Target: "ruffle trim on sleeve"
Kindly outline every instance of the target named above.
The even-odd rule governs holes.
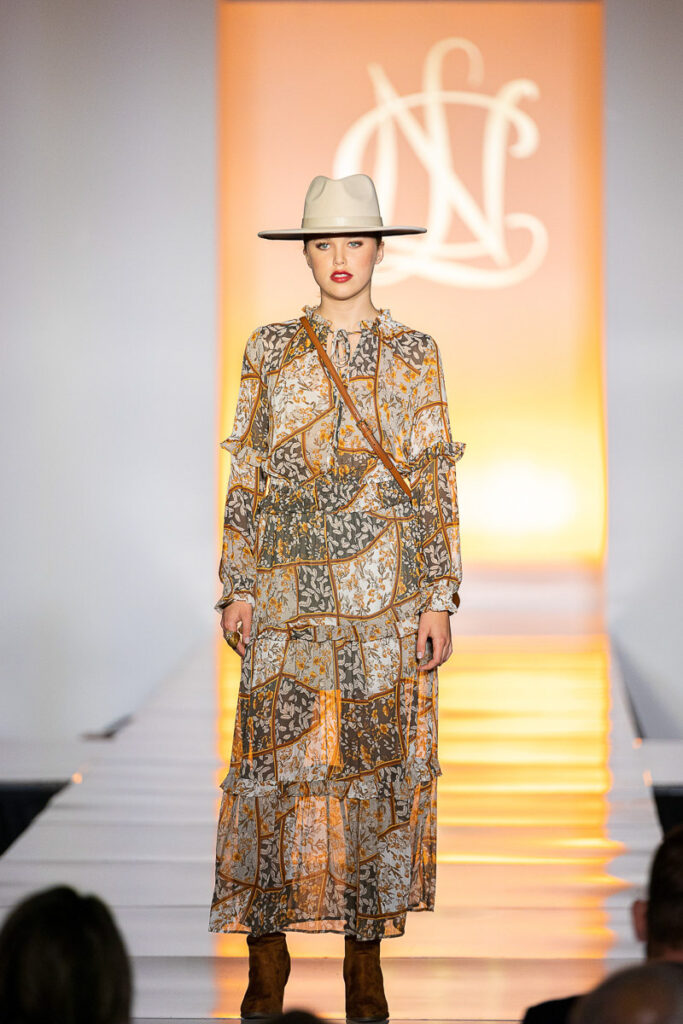
[[[417,459],[407,464],[408,472],[412,474],[420,471],[426,467],[431,461],[437,457],[443,457],[453,463],[457,462],[464,454],[466,447],[466,443],[462,442],[450,442],[440,441],[429,446],[421,452]]]
[[[260,451],[243,443],[239,438],[228,437],[220,443],[220,446],[229,452],[233,458],[257,468],[261,467],[268,457],[268,452]]]
[[[229,572],[225,579],[223,586],[223,592],[221,596],[214,606],[215,610],[220,612],[230,603],[235,600],[246,600],[255,607],[254,590],[254,578],[237,573]]]

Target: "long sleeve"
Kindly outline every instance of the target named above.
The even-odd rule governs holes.
[[[442,359],[437,344],[432,340],[431,350],[427,352],[414,396],[408,455],[410,469],[409,478],[419,505],[422,565],[420,587],[425,599],[424,609],[446,610],[451,614],[457,611],[460,601],[458,591],[462,577],[459,518],[455,464],[464,454],[465,443],[453,441],[448,408]]]
[[[214,607],[220,612],[232,599],[246,600],[254,606],[255,564],[254,550],[255,536],[255,515],[259,500],[265,492],[267,478],[264,467],[269,451],[269,422],[266,384],[263,375],[263,342],[260,328],[248,338],[243,358],[239,391],[232,433],[221,444],[231,455],[231,466],[225,502],[222,548],[219,570],[219,578],[223,585],[223,594]]]

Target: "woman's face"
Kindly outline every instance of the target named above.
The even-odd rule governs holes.
[[[309,239],[304,246],[305,257],[322,294],[338,300],[353,298],[369,286],[375,266],[382,260],[384,252],[383,239],[378,241],[371,235],[342,236],[338,235]]]

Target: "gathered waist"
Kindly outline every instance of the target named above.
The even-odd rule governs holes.
[[[267,492],[259,502],[258,513],[275,512],[279,513],[340,512],[345,510],[379,512],[392,510],[402,516],[411,513],[413,506],[410,500],[385,467],[368,452],[368,458],[354,464],[339,464],[324,473],[303,482],[290,483],[279,478],[270,478]]]

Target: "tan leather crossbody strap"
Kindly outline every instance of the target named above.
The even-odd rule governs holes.
[[[397,469],[392,460],[377,441],[372,431],[367,423],[361,416],[347,389],[307,317],[303,316],[300,321],[305,330],[316,349],[320,358],[338,390],[353,416],[362,434],[374,452],[390,472],[394,478],[408,496],[412,498],[412,491],[405,479]]]

